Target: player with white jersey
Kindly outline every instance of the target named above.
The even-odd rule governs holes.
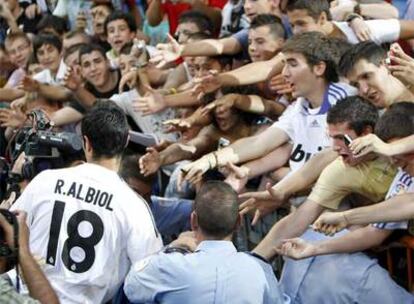
[[[357,91],[348,85],[336,83],[338,79],[332,54],[329,39],[316,31],[295,36],[288,40],[282,50],[285,57],[285,66],[282,73],[287,82],[292,85],[293,95],[297,100],[295,104],[291,105],[274,125],[258,135],[253,137],[244,138],[225,148],[206,155],[200,159],[184,167],[186,174],[185,178],[191,181],[197,181],[205,171],[216,166],[221,166],[229,162],[236,163],[245,162],[265,155],[287,142],[293,142],[294,148],[292,152],[290,162],[292,170],[297,170],[314,154],[331,145],[326,132],[326,115],[329,109],[339,100],[353,94]]]
[[[82,119],[82,132],[87,163],[72,168],[44,171],[32,180],[12,208],[25,210],[28,214],[27,218],[30,231],[30,246],[32,251],[46,260],[44,271],[62,303],[100,303],[109,301],[115,294],[126,276],[131,264],[159,250],[163,244],[154,224],[151,213],[144,199],[135,194],[117,174],[120,162],[121,154],[128,140],[128,128],[126,118],[121,109],[111,102],[101,101]]]

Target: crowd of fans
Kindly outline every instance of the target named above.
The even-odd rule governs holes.
[[[0,0],[0,208],[12,211],[17,225],[0,211],[0,226],[4,243],[0,242],[0,303],[410,303],[414,303],[412,251],[414,247],[414,65],[414,1],[352,0],[148,0]]]

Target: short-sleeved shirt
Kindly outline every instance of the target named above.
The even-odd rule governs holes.
[[[136,125],[145,133],[150,134],[154,134],[158,140],[163,140],[174,141],[178,140],[177,133],[165,133],[165,129],[162,123],[167,120],[175,118],[175,111],[170,108],[166,109],[161,112],[150,115],[144,116],[139,112],[134,110],[132,105],[134,101],[134,99],[139,97],[138,93],[135,89],[119,94],[115,94],[110,97],[109,98],[113,101],[123,110],[126,115],[130,116]]]
[[[292,172],[302,167],[310,157],[326,148],[331,146],[331,140],[326,132],[327,126],[326,117],[330,108],[340,100],[348,96],[356,95],[356,89],[346,84],[338,83],[330,83],[324,95],[322,104],[319,108],[315,109],[310,108],[310,104],[305,98],[299,97],[296,102],[287,108],[278,121],[274,123],[271,127],[279,128],[287,134],[293,144],[293,147],[289,163]]]
[[[353,166],[346,165],[340,156],[335,161],[328,165],[322,172],[311,192],[308,199],[326,208],[333,209],[338,209],[341,202],[348,194],[355,193],[359,194],[366,198],[371,202],[378,202],[383,200],[397,172],[397,168],[390,163],[385,159],[381,157]]]
[[[397,41],[399,38],[401,27],[398,19],[388,19],[386,20],[370,20],[364,21],[370,30],[372,39],[375,43],[380,44]],[[353,44],[356,44],[360,42],[352,29],[347,22],[333,22],[335,26],[339,28],[346,37],[348,41]]]
[[[386,200],[391,199],[392,197],[406,193],[410,193],[414,192],[414,178],[409,174],[401,169],[399,169],[398,172],[393,181],[386,196]],[[408,221],[400,221],[398,222],[392,222],[376,223],[372,225],[379,229],[393,230],[396,229],[408,229]],[[398,208],[398,206],[395,207]]]
[[[296,261],[286,258],[280,283],[282,289],[291,299],[291,304],[324,304],[343,303],[366,304],[370,303],[405,304],[414,304],[414,296],[393,281],[386,270],[379,265],[376,259],[371,258],[360,252],[358,253],[332,254],[320,256],[314,256],[309,258]],[[310,242],[325,240],[332,238],[316,232],[309,230],[300,237]],[[339,238],[350,231],[345,230],[336,234],[334,238]]]
[[[124,279],[132,263],[136,262],[161,249],[162,242],[153,220],[151,212],[144,199],[137,195],[119,176],[116,172],[95,164],[87,163],[72,168],[43,171],[32,180],[12,207],[11,210],[23,210],[27,212],[27,222],[30,232],[30,247],[33,254],[44,258],[46,262],[43,270],[62,303],[103,303],[109,301],[114,295]]]
[[[130,301],[136,303],[207,303],[247,303],[277,304],[286,303],[270,265],[259,259],[245,253],[237,252],[233,244],[228,241],[202,241],[194,253],[184,255],[180,253],[160,253],[134,265],[125,280],[124,291]]]

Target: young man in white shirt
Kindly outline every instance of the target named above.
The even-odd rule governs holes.
[[[336,83],[338,79],[328,39],[321,34],[312,32],[299,35],[288,40],[281,51],[285,54],[285,67],[283,71],[283,75],[288,83],[292,85],[293,97],[297,98],[296,102],[288,108],[276,123],[263,132],[256,136],[241,139],[228,147],[207,155],[185,167],[186,179],[193,182],[199,180],[204,172],[215,167],[224,165],[228,162],[241,163],[263,156],[291,140],[294,146],[290,161],[290,166],[292,170],[298,169],[313,155],[330,146],[330,140],[326,133],[326,115],[330,107],[339,100],[353,94],[353,90],[350,86]],[[259,99],[251,107],[263,107]]]
[[[160,249],[162,242],[153,221],[151,213],[145,201],[131,190],[117,174],[122,153],[128,141],[128,127],[126,118],[122,110],[109,101],[101,101],[82,119],[82,132],[87,163],[73,168],[44,171],[32,180],[12,208],[24,210],[28,213],[27,219],[30,231],[30,247],[36,254],[45,258],[46,263],[44,271],[62,303],[96,303],[107,302],[112,298],[124,279],[131,264]]]

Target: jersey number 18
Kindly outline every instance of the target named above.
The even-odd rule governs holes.
[[[81,210],[74,213],[69,219],[67,225],[67,233],[68,237],[64,243],[61,257],[64,265],[69,270],[76,273],[81,273],[85,272],[91,268],[95,260],[95,247],[103,237],[104,227],[102,220],[97,214],[89,210]],[[60,232],[65,207],[65,203],[61,201],[55,201],[52,217],[47,252],[46,262],[51,265],[55,265]],[[81,222],[85,221],[89,222],[93,229],[92,232],[88,237],[84,237],[79,234],[78,228]],[[76,247],[81,248],[84,252],[84,259],[79,262],[75,261],[71,258],[70,251]]]

